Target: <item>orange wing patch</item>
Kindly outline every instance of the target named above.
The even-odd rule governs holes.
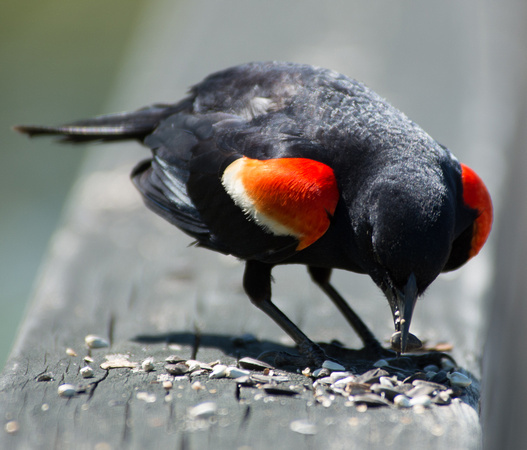
[[[236,204],[253,220],[269,232],[276,235],[290,235],[300,240],[296,250],[302,250],[320,238],[330,226],[330,218],[334,213],[339,197],[339,192],[333,170],[328,166],[319,162],[303,158],[284,158],[265,160],[260,160],[243,157],[228,165],[222,177],[223,186]]]
[[[469,207],[478,211],[478,216],[475,221],[473,227],[473,234],[469,256],[471,258],[479,253],[487,239],[492,226],[493,216],[493,208],[490,195],[486,187],[480,177],[469,167],[461,163],[462,172],[463,198],[465,204]]]

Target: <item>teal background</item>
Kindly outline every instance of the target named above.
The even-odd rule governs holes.
[[[75,148],[57,145],[51,140],[32,141],[12,131],[11,127],[16,124],[55,124],[104,112],[105,102],[113,90],[117,72],[125,56],[129,39],[137,25],[144,0],[98,0],[82,1],[60,0],[2,0],[0,4],[0,284],[0,369],[4,365],[14,338],[50,237],[57,225],[63,203],[76,176],[84,151],[83,147]]]

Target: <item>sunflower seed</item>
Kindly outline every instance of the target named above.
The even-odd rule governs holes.
[[[41,382],[46,382],[53,381],[54,379],[52,374],[50,373],[42,373],[44,374],[40,374],[36,379],[36,381]]]
[[[408,408],[411,406],[410,401],[410,399],[404,395],[398,395],[393,399],[394,405],[398,407],[399,408]]]
[[[206,419],[211,417],[215,415],[217,411],[217,404],[214,402],[204,402],[188,409],[188,414],[191,418],[198,419]]]
[[[463,374],[459,372],[454,372],[450,374],[447,374],[447,378],[449,379],[451,386],[460,387],[467,387],[473,382],[470,378]]]
[[[336,371],[334,372],[332,372],[329,377],[332,382],[334,383],[339,380],[349,377],[352,374],[348,372]]]
[[[417,396],[410,399],[410,405],[412,406],[416,406],[429,407],[431,404],[431,398],[427,395],[419,395],[421,396]]]
[[[385,386],[377,383],[376,383],[371,386],[371,390],[375,393],[381,395],[382,395],[387,399],[391,401],[393,401],[395,397],[401,395],[401,392],[392,387]]]
[[[58,387],[58,392],[59,396],[63,397],[68,398],[75,396],[76,392],[76,388],[74,385],[70,384],[64,384]]]
[[[167,364],[165,365],[165,369],[169,374],[177,376],[182,375],[183,375],[189,372],[189,369],[187,365],[183,363],[179,363],[175,364]]]
[[[378,368],[365,372],[364,374],[363,374],[357,377],[356,381],[359,383],[364,383],[369,384],[378,383],[381,376],[382,377],[389,376],[389,374],[386,370]]]
[[[419,386],[428,386],[433,388],[436,390],[446,390],[447,388],[446,386],[442,385],[442,384],[424,380],[413,380],[412,385],[416,387]]]
[[[234,367],[227,367],[225,372],[225,376],[229,378],[237,378],[250,375],[251,372],[247,370],[241,369]]]
[[[450,395],[446,392],[448,391],[440,391],[433,397],[432,398],[432,402],[439,405],[448,405],[452,402]]]
[[[428,396],[432,394],[438,390],[432,386],[422,385],[418,385],[416,386],[405,393],[406,395],[407,396],[411,398],[415,398],[423,396]]]
[[[406,352],[411,352],[417,350],[421,348],[423,344],[416,336],[411,333],[408,333],[408,336],[406,348]],[[401,351],[401,337],[402,333],[399,331],[392,335],[390,342],[391,344],[391,348],[396,351]]]
[[[109,342],[105,339],[101,337],[94,335],[87,335],[85,338],[85,343],[88,348],[92,349],[96,349],[109,347]]]
[[[210,372],[209,378],[222,378],[226,376],[226,374],[227,366],[222,364],[218,364],[213,367],[213,369],[211,373]]]
[[[154,364],[153,357],[149,357],[144,360],[141,365],[143,370],[146,372],[150,372],[150,371],[154,370]]]
[[[167,363],[174,364],[180,363],[185,361],[185,359],[180,357],[176,355],[172,355],[168,357],[165,360]]]
[[[390,406],[390,402],[375,394],[366,393],[364,394],[355,395],[349,398],[356,404],[363,404],[374,407],[377,406]]]
[[[327,369],[333,372],[335,371],[339,371],[340,372],[345,370],[345,367],[335,361],[327,360],[323,362],[322,367],[323,368]]]
[[[94,371],[90,366],[86,366],[80,369],[80,373],[83,378],[92,378],[94,375]]]
[[[378,368],[386,367],[390,365],[389,364],[385,359],[381,359],[377,361],[373,364],[373,367]]]
[[[318,431],[318,427],[313,423],[307,420],[301,419],[303,420],[295,420],[290,423],[290,429],[295,432],[300,434],[309,435],[315,435]]]
[[[262,371],[266,369],[270,369],[270,370],[274,369],[274,367],[267,363],[254,358],[248,357],[244,357],[239,360],[238,363],[241,368],[245,369]]]

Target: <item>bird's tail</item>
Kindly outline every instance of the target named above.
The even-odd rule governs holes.
[[[60,141],[78,143],[93,141],[107,141],[133,139],[142,140],[155,129],[161,120],[181,110],[181,104],[177,105],[155,105],[132,112],[127,112],[100,116],[90,119],[82,120],[58,126],[30,126],[23,125],[13,127],[17,131],[32,136],[52,135],[60,136]]]

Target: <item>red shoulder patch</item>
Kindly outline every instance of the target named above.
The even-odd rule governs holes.
[[[470,259],[479,252],[485,243],[489,235],[492,226],[493,218],[493,208],[490,195],[486,187],[480,177],[469,167],[461,163],[462,174],[463,194],[464,203],[470,208],[478,211],[478,216],[474,222],[473,229],[473,234],[469,256]]]
[[[233,200],[253,220],[268,231],[277,235],[292,235],[300,241],[297,250],[304,249],[320,238],[330,226],[330,218],[334,213],[339,197],[337,183],[332,169],[323,163],[303,158],[282,158],[266,160],[260,160],[243,157],[230,164],[223,174],[222,182],[226,190]]]

